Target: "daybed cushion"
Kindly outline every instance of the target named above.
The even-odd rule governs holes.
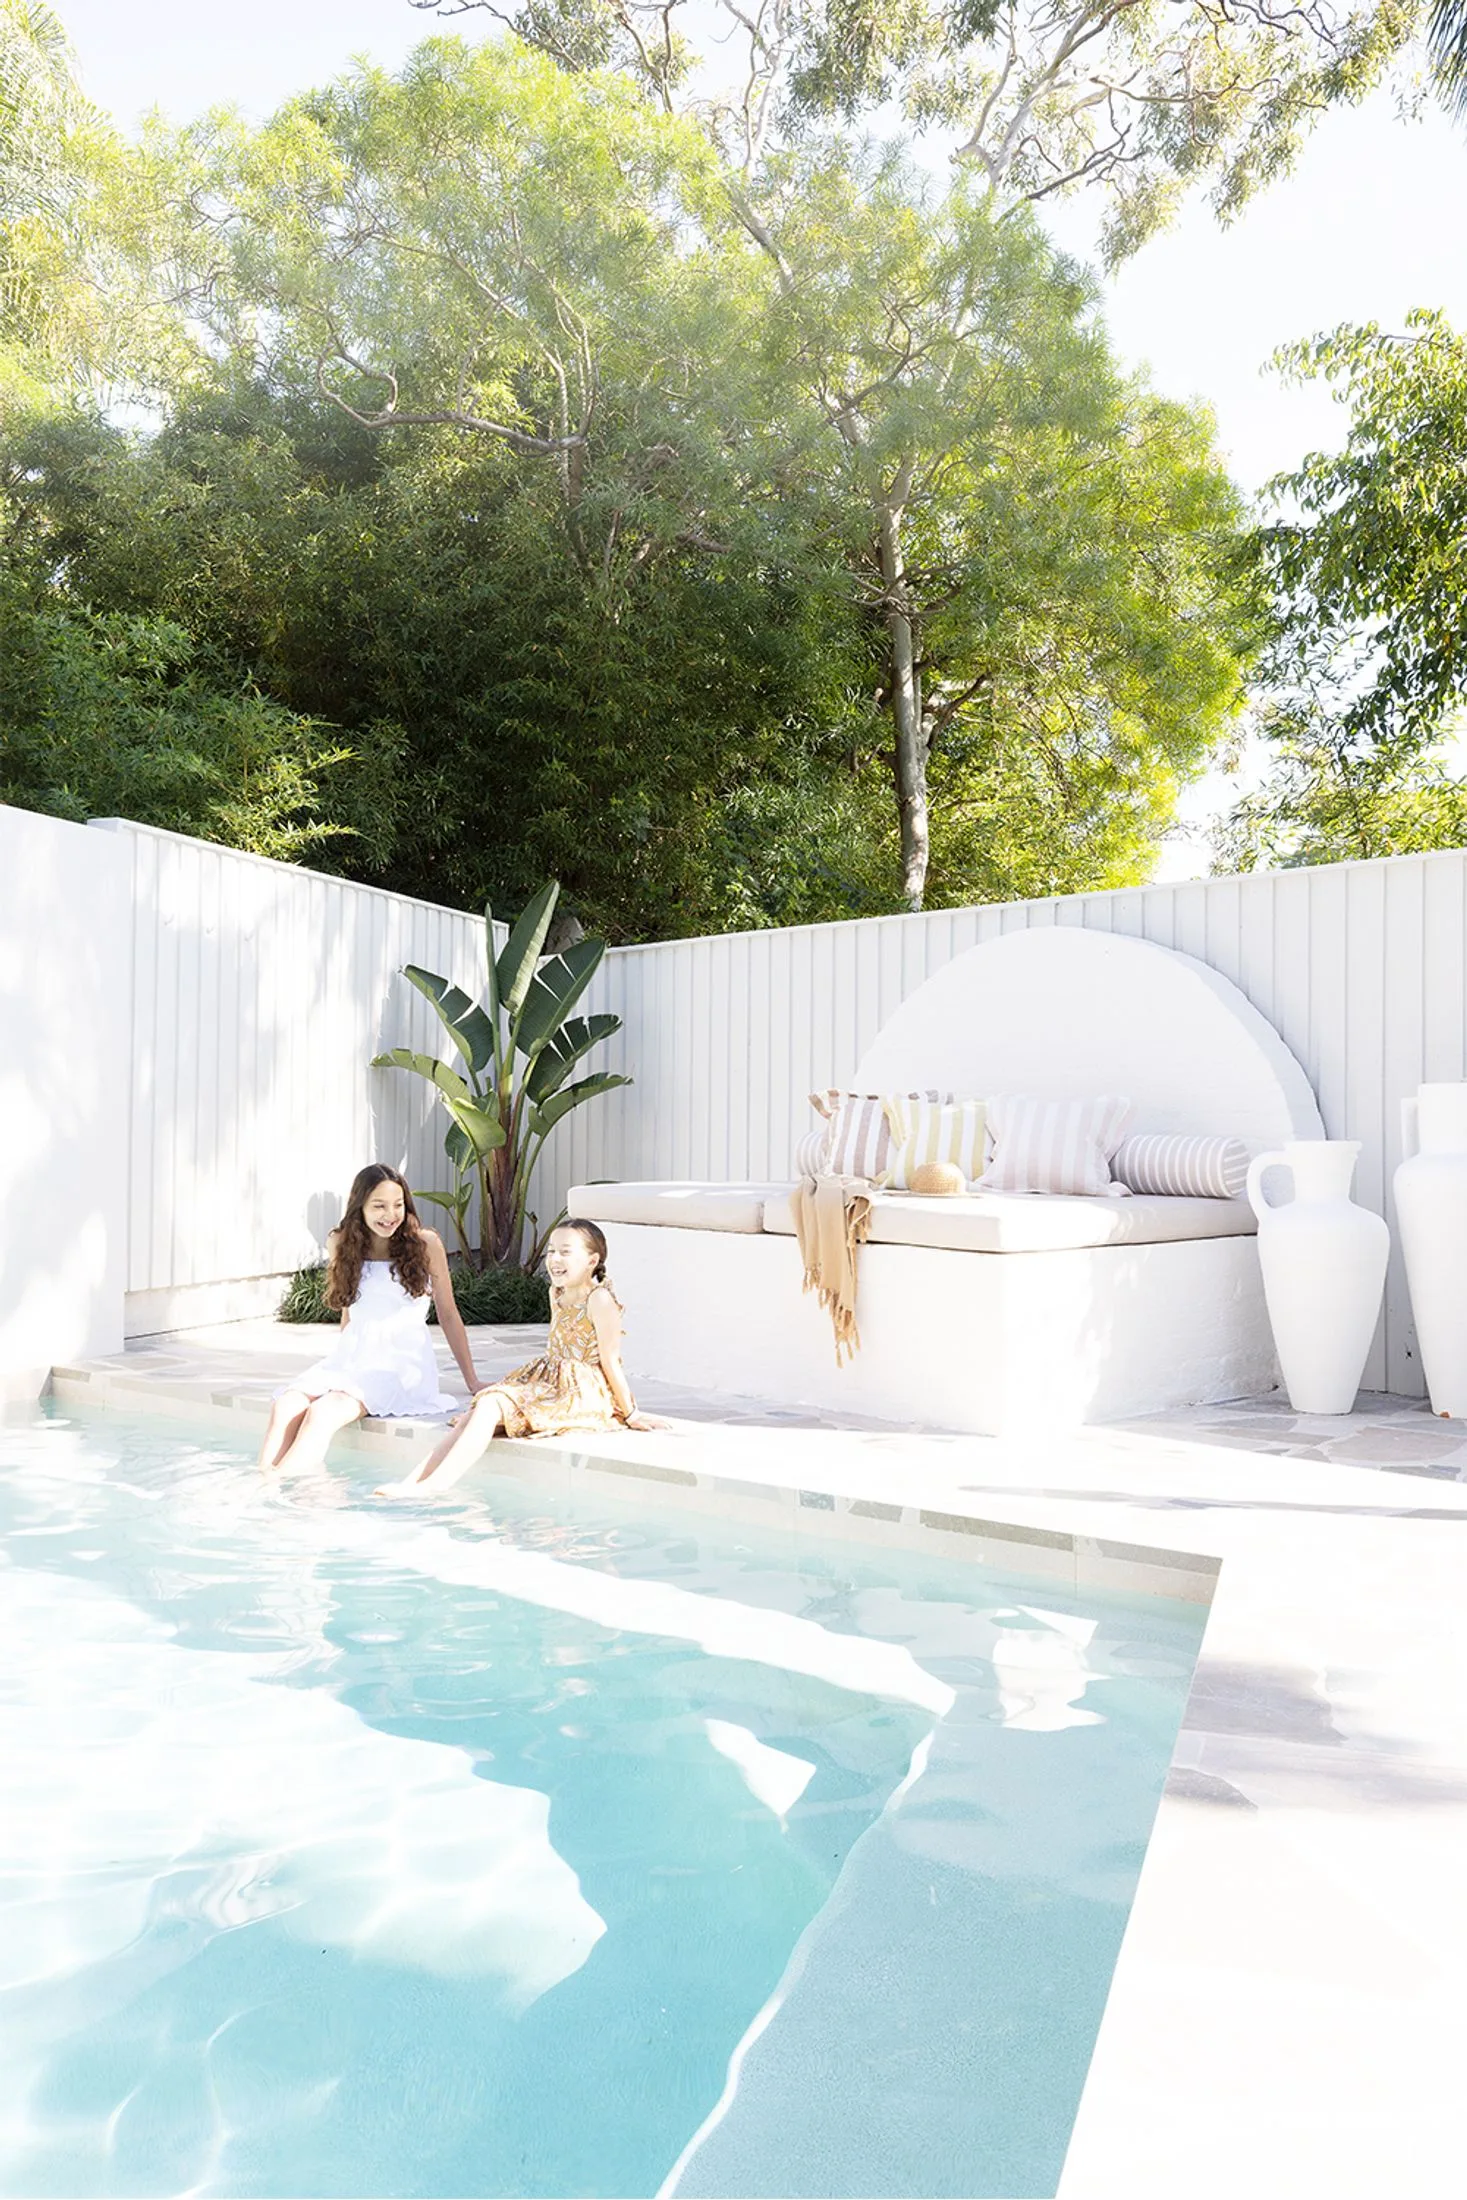
[[[1110,1160],[1120,1143],[1133,1111],[1130,1099],[1112,1095],[1080,1100],[1000,1094],[990,1098],[986,1117],[992,1152],[980,1180],[982,1189],[1009,1193],[1090,1196],[1114,1193]]]
[[[787,1201],[790,1184],[657,1181],[602,1183],[572,1187],[567,1198],[567,1213],[603,1223],[623,1222],[752,1234],[761,1232],[766,1202],[775,1195]]]
[[[981,1193],[940,1198],[880,1191],[873,1196],[870,1241],[972,1251],[1016,1253],[1122,1244],[1153,1243],[1255,1233],[1257,1222],[1247,1201],[1138,1195],[1127,1198]],[[774,1234],[794,1234],[789,1195],[770,1198],[765,1208],[764,1229]]]

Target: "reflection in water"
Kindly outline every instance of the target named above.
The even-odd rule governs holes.
[[[704,1730],[714,1749],[740,1768],[751,1794],[783,1822],[815,1774],[816,1766],[803,1758],[761,1743],[747,1728],[724,1720],[712,1719],[704,1721]]]
[[[1080,1699],[1094,1678],[1084,1653],[1096,1633],[1096,1620],[1022,1605],[1014,1612],[994,1616],[1028,1623],[997,1628],[991,1654],[996,1674],[1004,1725],[1017,1731],[1046,1732],[1102,1723],[1101,1713],[1080,1707]]]
[[[0,1666],[7,1674],[6,1769],[12,1796],[36,1799],[16,1812],[6,1839],[7,1869],[34,1887],[0,1945],[0,1990],[72,1974],[130,1945],[148,1926],[159,1867],[191,1873],[183,1914],[221,1932],[273,1918],[290,1936],[493,1986],[506,2008],[521,2010],[583,1963],[605,1928],[548,1838],[548,1798],[532,1789],[493,1783],[456,1753],[376,1732],[322,1691],[273,1687],[281,1662],[270,1654],[222,1656],[177,1645],[165,1625],[95,1587],[14,1570],[0,1612]],[[188,1958],[187,1936],[175,1936],[177,1961]]]

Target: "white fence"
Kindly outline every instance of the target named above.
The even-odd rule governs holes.
[[[268,1309],[280,1295],[273,1279],[316,1256],[356,1168],[371,1158],[393,1161],[416,1183],[438,1188],[448,1181],[441,1129],[427,1086],[406,1073],[371,1071],[371,1055],[397,1044],[440,1053],[441,1028],[430,1006],[396,974],[409,961],[449,975],[477,995],[483,983],[483,928],[477,918],[163,832],[108,819],[102,825],[129,846],[132,866],[132,1040],[129,1082],[127,1324],[130,1334]]]
[[[0,806],[0,1399],[36,1396],[51,1365],[66,1358],[115,1352],[122,1342],[123,1249],[126,1233],[125,1147],[119,1086],[127,1053],[130,971],[125,942],[130,883],[124,853],[75,825]]]
[[[845,1080],[893,1008],[931,972],[969,945],[1015,928],[1062,923],[1125,931],[1198,956],[1237,982],[1306,1066],[1331,1134],[1362,1141],[1358,1196],[1391,1219],[1387,1184],[1399,1150],[1399,1100],[1423,1079],[1467,1076],[1467,851],[1045,901],[612,950],[585,1005],[620,1014],[625,1028],[586,1066],[625,1069],[636,1082],[570,1118],[553,1139],[535,1205],[553,1212],[570,1183],[598,1177],[785,1178],[812,1088]],[[410,960],[446,973],[475,994],[482,980],[480,919],[152,830],[106,821],[131,864],[131,1036],[113,1075],[116,1110],[128,1118],[126,1288],[131,1332],[265,1309],[280,1275],[315,1251],[356,1167],[368,1157],[399,1161],[417,1184],[444,1184],[441,1129],[419,1080],[367,1067],[372,1054],[397,1043],[440,1052],[437,1019],[396,973]],[[25,944],[86,920],[115,925],[116,858],[96,862],[91,889],[73,859],[54,913],[44,892],[14,897],[27,849],[46,858],[88,842],[78,830],[12,811],[0,813],[18,852],[7,873],[12,990],[20,986]],[[1398,1260],[1366,1383],[1412,1394],[1421,1390]]]
[[[1424,1079],[1464,1078],[1464,983],[1467,979],[1467,851],[1452,852],[1042,901],[678,942],[611,952],[593,990],[592,1006],[621,1014],[625,1028],[595,1060],[634,1074],[636,1084],[592,1105],[559,1132],[551,1171],[555,1188],[596,1178],[779,1178],[788,1175],[796,1137],[809,1126],[808,1091],[844,1080],[895,1006],[928,975],[962,949],[1015,928],[1068,923],[1136,935],[1198,957],[1231,978],[1278,1030],[1310,1074],[1330,1134],[1362,1141],[1356,1196],[1393,1220],[1386,1189],[1400,1150],[1399,1100]],[[1368,1387],[1421,1392],[1399,1256],[1392,1259],[1384,1321],[1365,1375]]]

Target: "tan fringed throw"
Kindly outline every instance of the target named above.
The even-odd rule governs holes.
[[[817,1292],[821,1306],[830,1312],[834,1329],[837,1366],[853,1355],[861,1345],[856,1320],[858,1255],[870,1229],[872,1185],[866,1179],[825,1175],[797,1182],[791,1197],[792,1212],[804,1269],[804,1290]]]

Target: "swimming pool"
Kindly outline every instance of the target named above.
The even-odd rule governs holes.
[[[370,1460],[279,1494],[262,1491],[241,1450],[181,1425],[53,1415],[0,1432],[0,1741],[8,1798],[0,1844],[0,2189],[12,2194],[465,2195],[1043,2195],[1054,2191],[1205,1616],[1188,1604],[1087,1595],[969,1565],[604,1502],[595,1512],[486,1476],[434,1507],[373,1500]]]

